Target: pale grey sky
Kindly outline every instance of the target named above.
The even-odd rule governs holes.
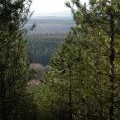
[[[68,13],[69,16],[70,12],[70,9],[65,6],[65,2],[67,1],[71,1],[69,0],[32,0],[33,2],[31,8],[32,11],[34,11],[34,15],[37,16],[35,15],[40,16],[54,16],[52,15],[56,16],[60,16],[65,15]],[[86,2],[89,0],[81,0],[81,2]]]

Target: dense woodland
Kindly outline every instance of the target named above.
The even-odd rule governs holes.
[[[55,37],[49,33],[46,38],[45,35],[40,35],[31,36],[31,40],[27,43],[23,36],[24,34],[22,29],[27,20],[31,14],[30,14],[29,10],[31,1],[23,0],[15,1],[9,0],[0,1],[0,71],[0,120],[119,120],[120,118],[120,40],[120,4],[119,0],[89,0],[89,5],[85,4],[81,4],[79,0],[71,0],[71,2],[67,2],[66,6],[70,8],[75,22],[75,26],[73,26],[67,36],[62,35]],[[29,86],[28,82],[31,74],[32,75],[29,65],[33,57],[38,62],[42,62],[38,59],[41,59],[40,54],[45,52],[45,54],[50,54],[51,59],[44,78],[39,84],[35,85]],[[59,44],[54,53],[51,57],[51,49],[56,47]],[[49,61],[43,58],[44,64]],[[31,52],[35,50],[34,54]],[[49,46],[51,48],[45,48]],[[43,46],[47,46],[43,48]]]
[[[53,33],[55,34],[51,33],[52,34],[48,33],[44,33],[46,34],[37,34],[29,35],[28,38],[27,42],[28,48],[28,52],[30,63],[39,63],[45,66],[47,66],[49,63],[50,59],[52,56],[58,45],[62,44],[62,43],[67,35],[66,33]]]

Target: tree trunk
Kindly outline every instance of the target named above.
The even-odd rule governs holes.
[[[114,89],[115,75],[115,69],[114,65],[115,57],[115,51],[114,44],[115,40],[114,42],[115,31],[114,28],[115,30],[114,26],[115,28],[114,23],[114,16],[112,12],[110,15],[110,54],[109,58],[110,62],[110,99],[109,114],[109,120],[114,120],[114,93],[115,87]]]
[[[71,72],[71,68],[70,66],[70,70],[69,73],[70,75],[70,79],[69,83],[70,81],[69,86],[69,120],[73,120],[73,107],[72,103],[73,105],[72,100],[72,85],[71,81],[72,83]]]
[[[1,102],[0,100],[1,104],[0,108],[1,106],[1,120],[7,120],[6,116],[7,118],[6,111],[6,107],[5,98],[6,90],[5,85],[4,76],[5,66],[1,64],[0,67],[0,77],[1,91],[1,96],[0,94],[1,98]]]

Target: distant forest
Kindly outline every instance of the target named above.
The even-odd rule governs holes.
[[[67,33],[46,33],[42,34],[34,34],[29,36],[28,39],[27,44],[28,48],[28,52],[30,63],[39,63],[45,66],[49,64],[50,59],[52,55],[56,49],[58,45],[60,45],[64,40],[64,39],[67,35]]]
[[[47,33],[45,34],[50,33],[58,33],[56,34],[61,33],[68,33],[72,26],[74,26],[75,23],[74,22],[72,18],[56,17],[48,17],[42,18],[44,17],[41,17],[37,18],[33,18],[29,20],[29,21],[25,26],[25,27],[28,31],[28,34],[33,34],[31,35],[36,34],[44,33],[42,34]],[[35,27],[33,31],[30,31],[29,29],[34,23]]]
[[[52,56],[52,55],[56,49],[64,40],[68,33],[70,29],[74,24],[74,22],[72,18],[56,17],[43,17],[39,18],[35,18],[37,19],[32,18],[25,26],[25,28],[28,32],[27,42],[28,50],[29,59],[30,63],[39,63],[45,66],[49,64],[50,60],[50,59]],[[31,26],[34,25],[34,28],[31,32]]]

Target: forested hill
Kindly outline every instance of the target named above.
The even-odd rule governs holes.
[[[67,35],[71,27],[74,26],[74,22],[73,22],[72,18],[58,17],[40,17],[42,18],[31,19],[25,27],[27,28],[28,34],[28,50],[30,63],[39,63],[46,66],[47,64],[48,66],[51,57],[57,47],[64,39]],[[34,25],[33,31],[32,29],[31,31],[31,26],[33,26]]]
[[[70,17],[56,17],[52,16],[54,17],[42,17],[34,18],[30,19],[26,26],[25,26],[28,30],[29,32],[27,33],[31,34],[46,33],[68,33],[71,27],[74,26],[74,23],[72,18]],[[30,31],[30,27],[34,24],[35,26],[34,30]]]

